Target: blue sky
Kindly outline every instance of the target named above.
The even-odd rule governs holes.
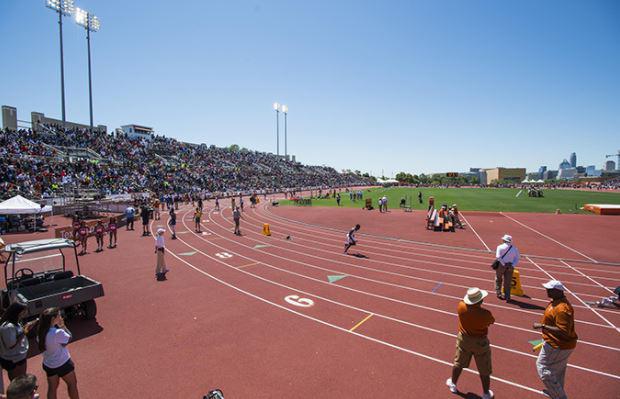
[[[301,162],[389,174],[400,171],[419,172],[462,171],[472,167],[525,167],[532,170],[543,164],[554,168],[576,150],[579,164],[603,166],[604,156],[620,149],[620,2],[616,1],[363,1],[222,1],[190,0],[173,2],[76,0],[76,5],[99,15],[103,28],[92,36],[94,109],[95,122],[114,128],[131,122],[155,127],[157,132],[183,140],[225,146],[235,143],[251,149],[276,152],[274,100],[289,105],[288,148]],[[0,64],[0,103],[18,107],[18,118],[29,120],[31,110],[60,118],[60,94],[58,28],[55,14],[40,0],[1,0],[0,5],[0,35],[3,39],[3,58]],[[85,31],[68,19],[64,27],[67,119],[88,124],[88,94]]]

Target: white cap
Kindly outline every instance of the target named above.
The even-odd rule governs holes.
[[[158,228],[156,232],[157,232],[157,234],[161,235],[165,233],[165,229],[160,227],[161,228]]]
[[[502,237],[502,241],[509,242],[507,243],[512,243],[512,237],[510,235],[506,234]]]
[[[560,281],[556,280],[551,280],[546,283],[542,284],[544,288],[549,289],[557,289],[563,291],[565,291],[565,287],[564,286]]]

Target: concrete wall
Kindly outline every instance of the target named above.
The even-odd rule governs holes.
[[[2,108],[2,128],[5,129],[17,130],[17,109],[14,107],[3,105]]]
[[[47,125],[57,125],[62,126],[62,120],[47,117],[42,113],[36,112],[32,112],[31,115],[32,128],[36,131],[39,127],[38,124],[41,123]],[[75,128],[82,129],[90,129],[90,126],[82,124],[66,121],[65,127],[69,129]],[[107,133],[107,126],[103,125],[92,126],[95,131],[99,131]]]

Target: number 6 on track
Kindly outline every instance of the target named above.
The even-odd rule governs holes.
[[[311,299],[307,298],[300,297],[297,295],[289,295],[284,298],[286,302],[295,306],[303,307],[305,308],[310,307],[314,305],[314,303]]]

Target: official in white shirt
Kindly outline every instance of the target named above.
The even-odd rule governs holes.
[[[511,236],[506,234],[502,238],[502,244],[498,245],[496,251],[496,258],[500,264],[496,270],[495,287],[497,297],[500,299],[510,301],[512,279],[514,268],[518,265],[520,256],[518,249],[513,244]],[[502,295],[502,285],[504,289],[504,295]]]

